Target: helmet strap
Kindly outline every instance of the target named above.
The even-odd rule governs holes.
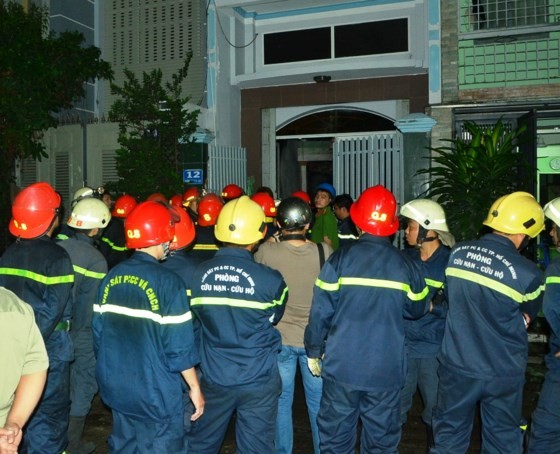
[[[518,249],[519,251],[523,251],[528,245],[531,238],[527,235],[526,234],[520,245]]]
[[[438,236],[432,237],[428,237],[428,231],[430,231],[426,229],[421,225],[419,225],[419,228],[416,242],[418,246],[420,246],[424,243],[434,241],[438,239]]]
[[[162,261],[166,260],[170,253],[170,242],[166,242],[161,244],[164,252],[163,257],[159,260]]]
[[[280,239],[281,241],[296,240],[306,241],[307,238],[306,238],[305,234],[299,234],[290,233],[286,234],[281,234]]]

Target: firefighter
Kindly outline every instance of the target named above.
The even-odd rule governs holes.
[[[283,315],[288,290],[280,273],[254,261],[252,252],[265,235],[264,213],[261,208],[246,195],[227,203],[221,211],[216,224],[216,238],[225,244],[213,258],[199,265],[193,276],[192,303],[196,329],[200,331],[201,351],[201,385],[207,400],[205,416],[194,424],[189,439],[189,449],[197,453],[218,453],[232,416],[236,411],[236,444],[238,452],[274,453],[274,436],[278,399],[281,388],[277,359],[281,346],[281,336],[274,326]]]
[[[405,319],[405,335],[408,367],[405,384],[401,392],[401,425],[405,424],[417,388],[419,389],[424,407],[422,419],[426,427],[428,448],[433,445],[432,417],[437,398],[438,378],[437,374],[438,366],[437,355],[440,348],[445,326],[445,318],[448,306],[438,301],[430,312],[416,320]],[[444,298],[445,268],[449,259],[450,249],[456,241],[448,229],[444,210],[438,203],[427,199],[417,199],[407,203],[401,207],[400,213],[407,243],[409,247],[404,251],[423,268],[427,286],[430,290],[427,298],[430,302],[435,298]]]
[[[335,197],[333,204],[333,211],[337,219],[337,224],[339,244],[340,246],[344,246],[348,244],[353,244],[358,239],[359,235],[355,226],[350,217],[350,209],[354,199],[348,194],[342,194]]]
[[[105,193],[103,186],[96,189],[89,186],[85,186],[80,188],[74,192],[71,202],[71,209],[80,201],[84,199],[93,198],[101,198]],[[65,240],[69,238],[73,235],[73,231],[68,227],[66,223],[62,223],[59,227],[58,232],[55,238],[60,241]]]
[[[334,214],[331,206],[336,196],[336,190],[330,183],[321,183],[316,187],[314,201],[314,205],[316,210],[315,217],[311,230],[311,240],[317,243],[325,242],[331,246],[335,250],[339,247],[338,228],[338,221]]]
[[[171,205],[177,207],[182,207],[183,202],[183,198],[181,194],[174,194],[169,200],[169,205]]]
[[[223,201],[218,195],[211,193],[202,197],[198,205],[198,218],[196,226],[196,242],[192,250],[189,255],[200,263],[213,257],[218,250],[219,246],[214,233],[216,221],[223,206]]]
[[[71,453],[89,453],[95,450],[95,444],[83,442],[82,437],[86,417],[90,411],[93,398],[97,391],[97,384],[95,378],[95,359],[91,326],[93,307],[101,281],[107,273],[107,263],[104,257],[95,246],[96,239],[100,237],[104,228],[108,225],[111,216],[107,205],[99,199],[85,198],[75,204],[67,221],[67,226],[74,231],[70,239],[59,243],[68,253],[73,263],[74,277],[71,338],[74,346],[74,360],[70,366],[70,392],[71,402],[68,435],[69,444],[67,450]]]
[[[196,419],[203,414],[204,402],[194,366],[198,363],[199,357],[195,347],[189,303],[184,284],[179,276],[161,266],[158,261],[165,258],[174,235],[174,228],[170,210],[159,202],[140,203],[125,220],[127,248],[135,250],[133,256],[110,270],[101,285],[94,311],[93,330],[97,359],[96,374],[102,400],[111,408],[113,417],[113,431],[108,441],[111,452],[126,453],[142,452],[175,453],[186,452],[184,419]],[[195,410],[194,414],[185,416],[184,394],[186,381]]]
[[[304,201],[309,205],[311,206],[311,199],[306,191],[300,190],[298,191],[296,191],[291,194],[291,197],[297,197]]]
[[[130,195],[126,194],[121,196],[116,200],[111,213],[112,216],[108,226],[104,231],[99,243],[99,249],[106,259],[109,269],[113,268],[118,263],[129,258],[132,253],[126,246],[124,227],[124,222],[126,218],[137,205],[136,199]]]
[[[198,218],[198,205],[200,200],[203,195],[203,191],[197,187],[189,187],[183,194],[183,199],[182,204],[193,221],[196,225]]]
[[[49,368],[46,388],[35,412],[28,423],[22,445],[22,452],[45,453],[61,453],[67,446],[67,430],[70,406],[69,385],[70,362],[73,356],[73,349],[69,334],[70,327],[72,286],[74,281],[74,274],[71,260],[66,251],[50,239],[59,222],[59,214],[62,200],[60,196],[48,183],[40,182],[31,185],[21,191],[16,197],[12,206],[12,218],[9,225],[9,232],[16,237],[16,241],[6,250],[0,260],[0,285],[12,291],[33,308],[37,324],[43,337],[49,358]]]
[[[545,289],[543,301],[543,312],[550,327],[549,352],[545,359],[548,370],[543,383],[537,406],[532,416],[528,450],[529,454],[544,454],[560,452],[560,435],[559,431],[560,423],[560,294],[560,259],[556,259],[546,268]],[[560,198],[556,198],[545,205],[544,210],[545,216],[553,222],[550,232],[555,249],[560,246]]]
[[[440,362],[438,398],[433,417],[435,445],[431,453],[452,453],[467,452],[476,408],[480,405],[482,425],[482,452],[521,452],[522,432],[519,427],[522,420],[522,398],[528,352],[527,328],[539,311],[542,297],[542,274],[535,264],[520,254],[530,239],[536,237],[544,227],[544,211],[530,193],[515,192],[501,197],[493,203],[484,222],[492,231],[479,239],[458,243],[452,250],[446,270],[446,286],[449,305],[444,336],[438,358]]]
[[[275,235],[278,231],[275,221],[277,212],[276,203],[272,196],[265,192],[257,192],[250,198],[255,202],[261,207],[265,215],[265,221],[267,229],[264,241],[266,241]]]
[[[222,190],[221,195],[222,199],[226,202],[233,200],[240,197],[245,194],[244,190],[239,186],[235,184],[227,184]]]
[[[166,260],[162,262],[163,266],[176,272],[182,278],[189,293],[192,274],[200,261],[194,260],[191,254],[188,253],[188,247],[195,241],[195,227],[191,219],[184,209],[171,206],[170,208],[176,219],[175,224],[175,230],[174,237],[170,245],[170,253]]]
[[[333,250],[325,243],[317,244],[306,239],[306,233],[312,218],[311,208],[307,203],[296,197],[289,197],[279,204],[276,218],[280,229],[280,242],[267,242],[261,245],[255,255],[255,260],[281,272],[290,290],[290,298],[283,317],[277,326],[282,336],[282,349],[277,360],[282,381],[282,393],[279,400],[275,440],[276,453],[291,453],[293,448],[292,405],[294,394],[296,371],[299,366],[304,388],[313,440],[314,452],[319,454],[319,438],[316,420],[322,392],[322,379],[312,375],[307,366],[307,359],[303,342],[305,328],[309,315],[314,284],[321,268]]]
[[[309,321],[305,331],[305,343],[310,372],[323,377],[323,391],[318,420],[321,454],[354,453],[359,418],[362,424],[360,444],[362,452],[396,452],[401,432],[399,417],[400,403],[400,391],[404,383],[406,368],[403,315],[417,319],[426,312],[425,298],[427,291],[421,271],[391,243],[390,238],[399,228],[395,196],[380,184],[365,190],[351,208],[351,218],[362,234],[354,246],[337,250],[324,265],[315,285]]]
[[[146,199],[146,201],[151,201],[158,202],[162,204],[166,204],[168,203],[168,199],[164,194],[160,192],[156,192],[149,195]]]

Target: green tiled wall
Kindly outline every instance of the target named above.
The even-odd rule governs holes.
[[[471,89],[544,84],[553,83],[560,83],[560,32],[551,32],[547,38],[524,39],[512,42],[499,42],[498,38],[494,42],[478,43],[473,40],[460,40],[458,49],[459,83],[460,89]]]

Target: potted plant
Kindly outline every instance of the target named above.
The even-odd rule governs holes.
[[[464,126],[470,137],[466,139],[462,137],[447,140],[448,146],[431,148],[430,167],[419,171],[418,174],[428,174],[430,178],[429,188],[425,191],[425,196],[438,201],[444,208],[449,227],[458,241],[476,238],[478,235],[491,204],[499,197],[517,190],[527,190],[528,182],[523,178],[529,166],[523,153],[519,152],[518,146],[521,137],[526,131],[525,124],[512,131],[507,131],[502,121],[500,120],[491,127],[477,125],[473,122],[465,122]]]

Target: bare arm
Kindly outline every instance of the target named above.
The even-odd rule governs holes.
[[[191,417],[191,421],[194,421],[203,415],[205,402],[200,386],[196,372],[195,367],[188,369],[181,372],[184,379],[190,388],[189,392],[189,396],[195,408],[195,411]]]
[[[7,418],[5,426],[0,429],[0,453],[7,452],[16,452],[22,438],[22,429],[32,413],[40,399],[45,385],[47,374],[47,369],[27,375],[21,377],[15,393],[14,401]]]

